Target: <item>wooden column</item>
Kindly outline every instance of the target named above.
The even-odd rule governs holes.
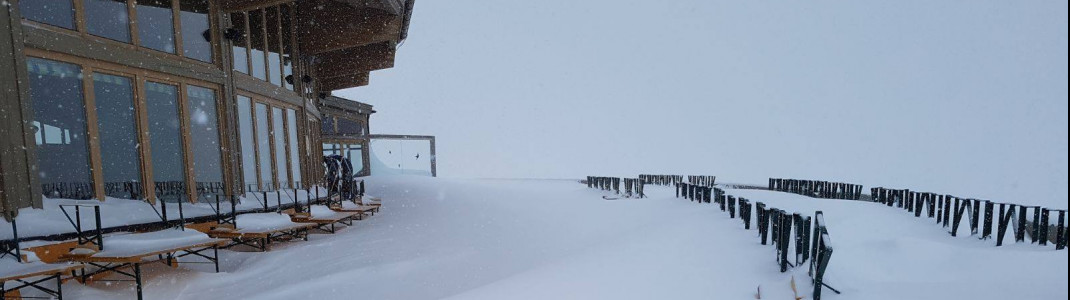
[[[0,210],[6,219],[15,218],[18,208],[30,207],[41,208],[42,203],[36,169],[36,159],[34,133],[29,125],[32,118],[32,107],[29,96],[28,79],[23,51],[24,44],[20,14],[18,10],[20,0],[8,0],[5,5],[0,5],[0,100],[0,138],[0,176]]]

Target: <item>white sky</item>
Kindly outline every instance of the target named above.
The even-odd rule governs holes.
[[[377,106],[371,125],[373,133],[436,134],[440,177],[578,178],[587,175],[633,175],[640,173],[712,174],[723,181],[765,183],[768,177],[823,179],[936,192],[1011,202],[1067,207],[1067,55],[1067,1],[805,1],[773,4],[769,1],[503,0],[498,1],[422,0],[416,3],[409,38],[399,50],[395,68],[373,72],[370,86],[335,92]]]

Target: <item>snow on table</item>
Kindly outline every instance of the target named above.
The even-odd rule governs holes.
[[[247,232],[270,232],[289,229],[296,227],[304,227],[308,224],[297,223],[293,222],[289,216],[285,214],[273,213],[253,213],[249,214],[237,215],[237,228],[236,232],[242,233]]]
[[[179,249],[196,245],[202,245],[217,242],[226,241],[221,239],[212,238],[205,234],[195,230],[186,230],[170,229],[160,231],[145,233],[126,233],[109,235],[105,236],[103,242],[104,250],[92,255],[93,258],[112,258],[138,256],[150,253],[175,249]]]
[[[67,271],[73,268],[80,268],[79,265],[68,264],[64,263],[52,264],[37,262],[20,263],[13,259],[9,259],[9,257],[0,258],[0,281],[6,281],[18,278],[24,278],[27,276],[45,276]]]

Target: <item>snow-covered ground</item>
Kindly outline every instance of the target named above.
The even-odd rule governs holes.
[[[745,231],[738,219],[731,219],[714,206],[674,198],[671,188],[648,187],[648,199],[602,200],[602,193],[571,180],[458,180],[415,177],[371,177],[367,186],[370,194],[384,198],[382,212],[334,235],[314,234],[308,240],[279,244],[267,253],[221,251],[223,273],[209,273],[210,264],[174,269],[156,265],[147,270],[145,292],[148,299],[212,299],[235,298],[276,299],[672,299],[752,299],[760,285],[764,299],[790,299],[790,274],[779,274],[772,247],[759,245],[755,230]],[[795,195],[764,191],[728,190],[736,194],[780,208],[811,214],[815,210],[824,210],[836,248],[826,280],[845,294],[825,293],[825,299],[1065,299],[1067,295],[1067,253],[1025,244],[996,248],[981,240],[948,237],[939,226],[916,220],[898,210],[862,202],[813,199]],[[81,286],[72,282],[63,287],[69,299],[106,299],[134,296],[131,284]],[[805,273],[795,274],[802,290],[808,289]]]

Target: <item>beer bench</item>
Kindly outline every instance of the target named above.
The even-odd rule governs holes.
[[[331,210],[339,212],[350,212],[359,213],[356,218],[361,221],[365,215],[375,216],[373,215],[378,212],[379,206],[362,205],[350,202],[344,202],[340,205],[331,206]]]
[[[331,233],[336,233],[336,224],[344,224],[352,227],[354,218],[359,218],[364,214],[357,212],[336,211],[322,205],[309,206],[309,213],[297,213],[292,209],[284,211],[292,217],[293,222],[313,224],[318,229]]]
[[[197,231],[184,231],[171,229],[154,232],[144,233],[131,233],[110,235],[103,238],[103,249],[99,251],[74,251],[60,256],[61,259],[80,263],[97,268],[91,271],[83,269],[78,277],[81,282],[86,284],[92,281],[135,281],[138,299],[143,299],[141,265],[161,261],[170,266],[175,266],[180,263],[186,264],[193,263],[209,263],[214,265],[215,271],[219,272],[218,259],[218,248],[227,244],[227,240],[214,238]],[[104,280],[95,278],[105,276],[109,273],[114,273],[132,278],[124,280]],[[193,256],[205,258],[209,262],[180,262],[176,259],[187,256]],[[132,271],[122,270],[132,267]]]
[[[2,259],[0,262],[0,299],[19,299],[32,298],[21,296],[20,290],[27,287],[36,289],[47,294],[49,298],[62,299],[62,283],[61,276],[65,274],[72,274],[76,271],[85,267],[80,264],[57,263],[53,264],[40,262],[21,263],[14,260]],[[56,284],[54,289],[46,287],[40,284],[50,280],[55,280]],[[16,283],[13,288],[8,288],[6,284],[8,281]]]
[[[292,222],[288,216],[275,213],[253,213],[239,215],[237,219],[237,228],[230,224],[206,223],[194,224],[186,227],[203,232],[214,238],[223,238],[230,239],[233,243],[223,247],[228,248],[239,245],[249,246],[263,252],[269,251],[271,241],[281,241],[297,239],[307,240],[308,231],[318,225],[314,224]]]

